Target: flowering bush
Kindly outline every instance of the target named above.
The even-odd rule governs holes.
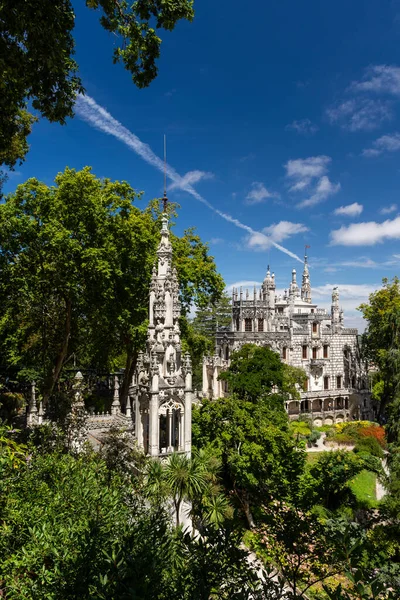
[[[382,449],[386,447],[385,431],[383,427],[379,425],[371,424],[369,426],[364,428],[360,429],[359,434],[361,438],[372,438],[376,439]]]

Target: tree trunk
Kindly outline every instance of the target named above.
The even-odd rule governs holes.
[[[174,501],[176,513],[176,527],[178,528],[180,524],[180,512],[181,500],[177,500],[179,501]]]
[[[47,378],[44,386],[43,397],[44,402],[47,402],[53,392],[55,386],[59,379],[64,362],[67,356],[69,343],[71,332],[72,308],[71,300],[68,297],[65,301],[65,321],[63,341],[59,352],[56,358],[54,366],[51,373]]]
[[[243,509],[250,529],[252,529],[255,527],[255,523],[250,509],[250,505],[248,500],[245,496],[242,500]]]
[[[125,366],[125,370],[120,391],[120,401],[122,409],[124,411],[127,403],[130,384],[136,368],[138,354],[137,350],[132,351],[128,351],[127,354]]]

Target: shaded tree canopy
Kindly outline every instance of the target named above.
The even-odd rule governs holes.
[[[362,339],[362,348],[364,357],[368,360],[377,371],[374,382],[373,393],[375,399],[379,401],[379,414],[400,395],[400,280],[396,277],[391,282],[384,278],[382,288],[371,294],[368,303],[362,304],[359,308],[367,322],[367,327]]]
[[[250,508],[262,500],[270,499],[276,496],[287,499],[296,497],[300,478],[304,465],[304,452],[298,448],[289,430],[288,418],[284,403],[289,396],[297,393],[295,383],[305,375],[301,370],[290,368],[280,361],[279,355],[268,348],[247,344],[238,351],[232,354],[230,367],[219,376],[228,382],[231,396],[215,400],[203,400],[202,405],[193,411],[193,445],[211,451],[221,460],[225,484],[229,492],[234,494],[251,527],[254,523]]]
[[[125,366],[125,384],[130,381],[138,353],[146,340],[149,286],[159,240],[159,219],[152,207],[142,210],[135,205],[140,196],[127,182],[113,182],[95,177],[88,167],[79,172],[68,168],[56,177],[55,186],[48,186],[32,178],[17,188],[0,207],[0,296],[3,309],[0,324],[0,347],[3,366],[14,367],[22,378],[31,377],[39,382],[45,397],[50,396],[63,368],[74,353],[81,367],[89,366],[106,370]],[[183,303],[187,309],[191,303],[206,304],[221,293],[224,285],[206,245],[191,229],[181,237],[171,235]]]
[[[257,346],[253,344],[245,344],[240,349],[232,354],[229,369],[220,374],[220,379],[228,382],[229,389],[243,399],[255,402],[266,394],[270,394],[274,388],[284,395],[287,400],[290,394],[295,397],[298,395],[296,384],[300,385],[305,377],[305,373],[301,370],[282,363],[278,354],[266,346]]]
[[[0,129],[0,163],[12,169],[18,161],[22,161],[28,150],[27,137],[36,118],[28,109],[29,105],[43,117],[52,122],[65,123],[66,117],[73,117],[73,108],[77,94],[85,92],[73,57],[75,46],[73,32],[75,17],[71,0],[3,0],[0,5]],[[125,0],[86,0],[86,7],[99,11],[101,26],[119,41],[113,55],[113,62],[121,62],[130,73],[134,84],[140,88],[148,86],[157,75],[156,62],[160,55],[161,39],[157,33],[161,30],[172,31],[180,19],[193,20],[193,0],[142,0],[132,3]]]

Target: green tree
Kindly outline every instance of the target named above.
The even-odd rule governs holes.
[[[73,32],[75,17],[71,0],[3,0],[0,6],[0,64],[2,76],[0,83],[0,163],[12,168],[18,160],[23,160],[28,148],[26,139],[36,118],[27,111],[28,101],[32,103],[33,109],[50,121],[64,124],[67,117],[73,116],[73,107],[78,93],[85,92],[78,74],[78,65],[73,58],[75,47]],[[172,31],[180,19],[193,20],[193,0],[174,0],[168,3],[161,0],[142,0],[132,3],[125,0],[85,0],[86,7],[100,12],[100,25],[119,41],[114,50],[113,62],[122,62],[126,70],[131,74],[134,84],[141,88],[148,86],[157,75],[156,62],[160,55],[161,41],[159,34],[161,30]]]
[[[251,527],[255,526],[251,510],[251,506],[256,506],[260,501],[277,497],[288,499],[296,496],[299,478],[304,466],[305,459],[304,452],[296,448],[296,444],[289,432],[287,416],[283,406],[282,398],[276,396],[254,402],[245,401],[233,394],[229,397],[215,400],[205,399],[199,408],[193,410],[193,442],[196,447],[207,449],[220,459],[222,464],[222,479],[228,493],[233,495]]]
[[[319,455],[318,459],[303,476],[301,490],[303,496],[302,501],[307,507],[313,504],[320,504],[331,510],[336,509],[347,501],[353,496],[349,486],[350,481],[364,469],[372,471],[381,476],[383,475],[380,460],[373,456],[361,453],[355,453],[342,450],[336,451],[324,452]]]
[[[3,360],[10,365],[29,370],[41,384],[44,399],[49,397],[72,353],[81,354],[80,358],[98,360],[94,350],[97,345],[99,331],[110,333],[112,337],[105,338],[101,348],[110,358],[110,345],[118,343],[122,351],[140,331],[147,316],[147,292],[156,245],[157,227],[149,213],[143,212],[133,204],[138,195],[128,184],[97,179],[87,167],[79,172],[68,168],[55,179],[56,186],[49,187],[33,178],[17,188],[0,207],[0,267],[1,275],[0,292],[4,308],[0,328],[0,338]]]
[[[224,292],[219,300],[215,304],[210,304],[204,308],[198,309],[191,323],[195,331],[207,338],[210,342],[211,349],[214,343],[215,345],[215,336],[218,328],[223,327],[229,327],[231,323],[231,306],[230,299],[226,292]]]
[[[379,415],[383,414],[385,407],[391,403],[400,392],[400,281],[396,276],[390,283],[387,279],[383,279],[383,287],[370,295],[368,303],[362,304],[359,308],[367,322],[367,327],[362,339],[363,356],[378,370],[374,385],[374,397],[380,400],[379,407]]]
[[[257,346],[253,344],[245,344],[240,350],[232,353],[229,368],[220,374],[220,379],[227,382],[230,390],[242,399],[255,402],[262,397],[271,393],[273,389],[278,390],[285,399],[292,397],[300,397],[297,388],[303,381],[305,377],[304,371],[282,363],[278,354],[266,346]]]
[[[284,500],[296,496],[299,477],[302,472],[305,459],[304,452],[298,449],[290,432],[287,414],[285,408],[285,400],[298,395],[296,385],[305,376],[302,371],[286,365],[280,361],[279,355],[268,348],[247,344],[238,351],[232,354],[230,367],[219,376],[228,382],[232,396],[216,400],[204,400],[201,406],[193,411],[193,439],[196,447],[210,449],[222,460],[223,478],[226,488],[235,495],[250,527],[255,526],[250,506],[256,504],[262,499],[271,498],[277,495]]]
[[[78,93],[85,92],[78,74],[78,66],[73,57],[75,45],[73,35],[75,17],[71,0],[3,0],[0,5],[0,70],[2,74],[0,85],[0,163],[12,169],[17,161],[22,161],[28,149],[27,138],[36,117],[27,111],[29,101],[32,108],[49,121],[64,124],[67,117],[73,116],[73,107]],[[113,56],[114,63],[121,62],[132,77],[134,84],[141,88],[148,86],[157,75],[156,62],[160,55],[161,40],[158,33],[162,30],[172,31],[179,20],[184,19],[191,21],[194,15],[193,0],[142,0],[132,3],[125,0],[86,0],[86,6],[99,12],[101,26],[110,33],[117,42]]]
[[[56,185],[50,187],[33,178],[23,184],[0,205],[0,295],[3,309],[0,324],[0,350],[5,366],[16,368],[21,377],[36,378],[46,400],[52,394],[64,368],[75,355],[80,365],[108,369],[125,367],[125,376],[122,388],[122,400],[126,396],[138,353],[145,341],[148,312],[148,291],[159,238],[159,221],[152,208],[141,210],[134,204],[140,196],[128,183],[96,178],[88,167],[79,172],[68,168],[56,177]],[[191,229],[182,238],[172,235],[172,241],[184,307],[188,308],[192,301],[200,304],[218,296],[223,288],[223,281],[206,246]]]

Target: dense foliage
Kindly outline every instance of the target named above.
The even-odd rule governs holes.
[[[73,107],[78,93],[84,92],[78,72],[78,66],[73,57],[75,43],[73,37],[75,17],[71,0],[3,0],[0,4],[0,70],[2,74],[0,82],[0,163],[12,169],[18,161],[23,160],[28,150],[27,137],[37,117],[28,111],[28,103],[42,116],[50,121],[64,124],[67,117],[73,116]],[[130,73],[134,84],[141,88],[149,85],[157,75],[156,62],[160,55],[161,40],[158,33],[162,30],[171,31],[179,20],[184,19],[191,21],[194,15],[192,0],[142,0],[132,3],[125,0],[86,0],[86,6],[99,12],[101,26],[113,35],[113,41],[117,40],[113,58],[114,62],[121,62]]]
[[[159,214],[152,205],[143,211],[136,205],[140,195],[128,183],[96,178],[88,167],[79,172],[68,168],[57,176],[53,187],[32,178],[17,188],[0,207],[0,296],[3,309],[0,324],[0,348],[3,366],[13,368],[17,377],[36,380],[45,400],[51,396],[64,368],[74,359],[80,366],[108,370],[125,367],[122,395],[123,399],[135,368],[138,351],[143,347],[147,328],[149,282],[156,257],[155,253],[159,240]],[[192,229],[181,237],[171,234],[175,265],[178,272],[183,310],[188,310],[192,302],[200,306],[218,298],[223,289],[223,283],[207,247]]]
[[[367,327],[363,337],[363,357],[370,361],[370,365],[377,372],[374,378],[373,397],[379,404],[379,415],[384,415],[386,406],[390,405],[400,397],[400,282],[396,276],[391,283],[384,278],[382,288],[371,294],[368,303],[362,304],[359,308],[367,322]]]

